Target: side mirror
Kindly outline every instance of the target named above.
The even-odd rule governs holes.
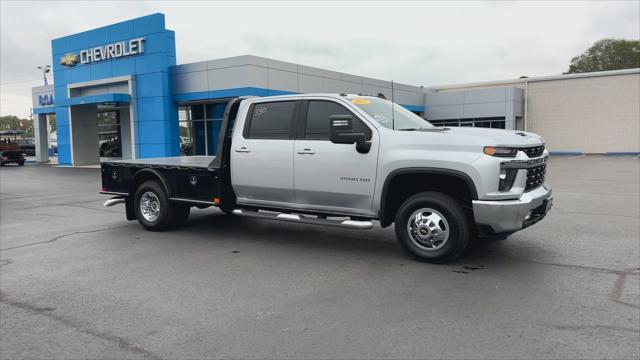
[[[331,142],[339,144],[347,144],[362,143],[366,142],[366,135],[363,133],[359,133],[353,132],[353,127],[352,125],[353,119],[351,115],[334,115],[330,117],[330,138]]]

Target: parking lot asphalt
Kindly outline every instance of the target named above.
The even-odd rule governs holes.
[[[102,208],[105,196],[99,195],[99,170],[30,165],[0,169],[0,358],[21,358],[565,358],[638,358],[640,343],[640,160],[629,157],[586,156],[582,157],[551,157],[548,181],[554,188],[555,206],[545,220],[502,241],[477,243],[465,257],[449,265],[430,265],[412,261],[400,250],[391,228],[361,231],[234,217],[212,209],[194,210],[186,227],[162,233],[145,232],[136,222],[126,222],[123,207]]]

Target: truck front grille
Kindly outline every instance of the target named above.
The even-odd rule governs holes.
[[[520,150],[525,152],[525,153],[529,158],[538,157],[542,155],[544,151],[545,147],[544,145],[540,145],[540,146],[529,147],[520,149]]]
[[[544,182],[546,170],[546,164],[530,168],[527,171],[527,178],[525,190],[526,191],[530,190],[542,185]]]

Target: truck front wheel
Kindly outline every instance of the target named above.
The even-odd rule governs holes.
[[[134,201],[134,207],[137,218],[142,226],[147,230],[154,231],[159,231],[167,229],[173,224],[172,217],[171,205],[163,188],[157,181],[147,181],[140,185],[136,191]]]
[[[454,260],[462,254],[466,248],[470,238],[470,226],[469,221],[462,207],[453,198],[438,192],[424,192],[412,196],[403,203],[396,214],[395,223],[396,236],[404,250],[413,258],[419,261],[433,263],[443,263]]]

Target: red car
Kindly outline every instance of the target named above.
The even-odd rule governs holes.
[[[23,151],[20,147],[17,141],[17,135],[20,134],[20,131],[12,130],[7,131],[0,131],[0,166],[3,166],[8,163],[16,163],[20,166],[23,166],[25,162]]]

